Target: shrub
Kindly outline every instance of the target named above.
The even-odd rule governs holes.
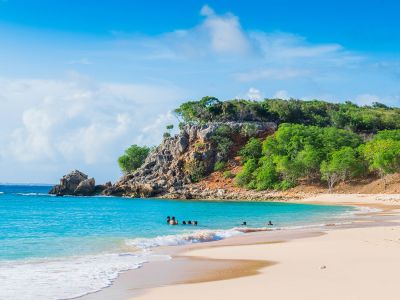
[[[189,176],[192,182],[197,182],[204,177],[206,173],[206,169],[203,161],[200,161],[192,159],[194,160],[187,161],[184,166],[184,170],[187,175]]]
[[[145,146],[141,147],[137,145],[133,145],[126,149],[124,155],[118,158],[118,163],[123,173],[129,173],[135,170],[141,166],[144,162],[148,155],[151,149],[149,147]]]
[[[243,162],[245,162],[249,159],[259,159],[262,155],[262,143],[260,139],[256,138],[251,138],[241,150],[239,151],[239,155],[240,155]]]
[[[230,171],[228,170],[223,172],[223,176],[224,178],[228,178],[230,179],[235,177],[235,175]]]
[[[224,170],[226,166],[226,162],[222,161],[219,161],[215,163],[214,167],[214,171],[222,171]]]
[[[350,147],[344,147],[339,150],[333,152],[329,161],[323,161],[321,165],[321,169],[322,179],[327,181],[329,190],[333,188],[335,184],[341,181],[345,181],[347,179],[353,178],[361,174],[363,170],[363,164],[361,160],[358,155],[357,150]]]
[[[257,169],[257,161],[254,159],[249,159],[244,165],[241,171],[237,174],[235,178],[235,182],[238,186],[245,187],[249,187],[249,185],[254,178],[253,172]]]

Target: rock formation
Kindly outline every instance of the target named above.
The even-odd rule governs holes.
[[[270,122],[229,122],[225,123],[211,123],[203,125],[185,125],[178,134],[173,137],[165,138],[163,142],[149,154],[144,163],[138,170],[124,176],[111,187],[105,190],[103,194],[133,197],[148,197],[161,196],[167,194],[180,194],[186,198],[191,198],[190,193],[184,187],[198,180],[200,176],[205,176],[209,174],[213,171],[215,163],[224,159],[226,155],[234,155],[247,141],[251,137],[262,137],[272,133],[276,130],[277,124]],[[219,149],[218,140],[215,138],[221,126],[229,127],[229,139],[233,142],[229,154],[224,153]]]
[[[77,170],[75,170],[70,173],[64,176],[60,180],[60,184],[56,185],[50,190],[49,194],[62,195],[90,196],[97,194],[101,194],[105,190],[111,187],[111,183],[107,183],[106,185],[98,185],[96,186],[94,178],[87,178],[89,176]]]

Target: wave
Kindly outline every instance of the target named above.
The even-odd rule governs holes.
[[[142,249],[146,249],[163,246],[171,246],[186,245],[196,243],[215,241],[243,234],[243,232],[237,229],[232,229],[228,230],[200,230],[183,234],[171,235],[158,236],[153,238],[137,238],[129,240],[125,240],[127,245]]]
[[[15,295],[20,294],[22,290],[30,291],[23,296],[24,300],[45,299],[69,299],[79,297],[102,289],[111,285],[121,272],[141,267],[142,264],[149,261],[170,259],[170,256],[154,255],[143,253],[112,253],[108,254],[104,254],[65,258],[66,259],[18,262],[10,262],[0,263],[0,272],[2,279],[2,287],[0,290],[0,299],[15,299]]]
[[[55,196],[53,195],[48,194],[46,193],[42,193],[30,192],[28,193],[15,193],[15,195],[26,196]]]

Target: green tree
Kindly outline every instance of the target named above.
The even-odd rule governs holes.
[[[382,177],[387,174],[395,173],[400,171],[400,141],[395,140],[391,139],[376,139],[372,141],[367,143],[363,148],[363,152],[366,159],[369,163],[369,166],[372,171],[377,171],[380,176]]]
[[[332,153],[330,161],[323,161],[321,165],[321,169],[322,179],[327,181],[329,190],[331,191],[335,184],[341,181],[356,177],[362,173],[364,164],[359,157],[357,150],[350,147],[344,147]]]
[[[262,155],[262,143],[260,139],[256,138],[250,138],[250,139],[243,148],[239,151],[239,155],[240,155],[243,162],[245,162],[250,159],[254,159],[258,160]]]
[[[255,159],[250,159],[246,161],[246,162],[243,166],[242,170],[237,174],[235,178],[235,182],[238,186],[245,187],[253,187],[249,184],[253,181],[254,177],[254,172],[257,168],[258,167],[257,162]]]
[[[136,170],[137,169],[143,164],[149,153],[151,149],[149,147],[145,146],[142,147],[134,144],[127,149],[125,151],[123,155],[118,158],[118,163],[123,173],[129,173]]]

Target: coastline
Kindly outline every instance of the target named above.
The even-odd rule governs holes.
[[[334,265],[340,263],[340,258],[334,259],[322,259],[318,253],[313,253],[313,248],[322,249],[325,243],[332,243],[344,246],[348,245],[353,254],[356,248],[363,253],[364,247],[349,245],[352,239],[356,240],[360,235],[373,239],[380,237],[384,240],[387,234],[387,227],[394,234],[400,233],[397,222],[400,205],[400,194],[371,195],[341,194],[325,194],[291,200],[292,203],[307,203],[331,205],[349,205],[379,209],[379,211],[364,212],[363,216],[349,225],[329,226],[296,230],[284,230],[252,233],[219,241],[184,246],[166,247],[155,250],[163,253],[168,252],[173,257],[171,261],[151,263],[138,270],[134,270],[122,273],[112,286],[95,293],[79,298],[87,300],[118,299],[159,299],[166,296],[177,299],[198,299],[213,295],[221,289],[226,290],[241,286],[243,291],[252,291],[253,287],[257,285],[261,279],[269,281],[273,278],[282,280],[282,276],[288,272],[287,276],[299,267],[292,265],[294,258],[303,256],[311,264],[321,259],[321,265],[316,268],[316,273],[308,274],[306,278],[318,280],[318,276],[325,264]],[[238,291],[219,296],[234,299],[241,299],[246,295]],[[276,294],[277,299],[290,299],[301,296],[303,289],[296,289],[297,294],[287,295],[288,298],[281,298]],[[383,245],[377,255],[386,253],[387,247]],[[304,299],[314,299],[312,295],[304,294]],[[291,247],[302,249],[301,255]],[[363,269],[366,262],[357,267]],[[306,267],[301,265],[300,270],[305,271]],[[286,284],[292,284],[291,280],[287,279]],[[263,294],[258,294],[259,299],[263,299]],[[339,283],[340,279],[336,278],[334,283]],[[333,298],[342,298],[339,294]],[[269,286],[268,295],[272,293]],[[350,240],[342,240],[351,236]],[[283,257],[278,253],[286,253]],[[400,241],[397,247],[400,251]],[[385,242],[379,241],[379,245]]]

